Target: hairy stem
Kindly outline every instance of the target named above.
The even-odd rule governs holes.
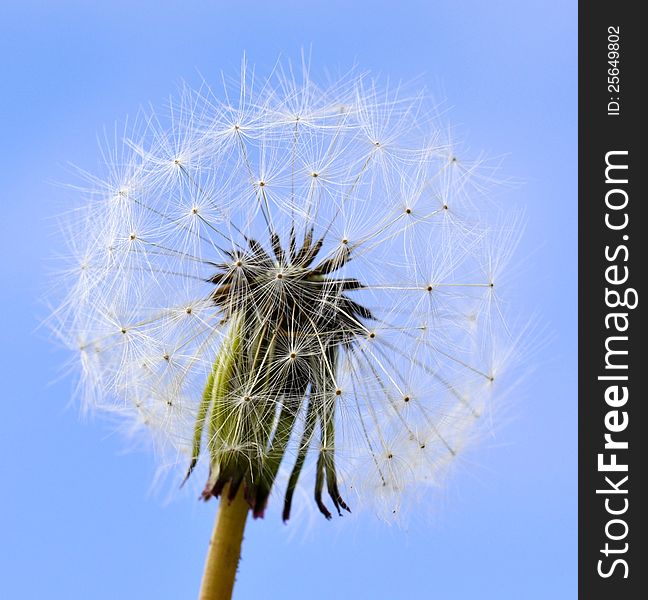
[[[233,500],[228,500],[229,484],[224,488],[221,498],[218,513],[210,542],[200,591],[199,600],[231,600],[240,555],[242,539],[249,508],[241,488]]]

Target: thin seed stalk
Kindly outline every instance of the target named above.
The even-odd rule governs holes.
[[[240,555],[244,529],[249,509],[241,488],[233,500],[228,500],[229,483],[225,488],[221,496],[219,508],[206,559],[203,577],[198,600],[231,600]]]

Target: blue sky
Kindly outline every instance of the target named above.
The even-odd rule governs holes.
[[[61,375],[62,354],[38,325],[46,314],[47,277],[62,246],[53,218],[65,208],[68,192],[52,183],[71,179],[67,162],[93,169],[99,160],[95,135],[150,101],[157,104],[174,91],[179,80],[218,79],[221,70],[236,71],[244,50],[260,70],[271,68],[278,54],[295,57],[302,48],[311,49],[314,71],[358,66],[395,79],[417,77],[452,109],[448,116],[476,155],[504,156],[503,174],[524,183],[499,189],[498,197],[524,207],[528,221],[516,273],[520,305],[536,315],[537,344],[529,360],[533,369],[506,404],[494,437],[485,440],[455,474],[428,524],[403,530],[385,527],[366,517],[346,527],[344,519],[318,524],[305,535],[272,518],[248,526],[236,598],[377,599],[409,597],[504,599],[575,598],[576,585],[576,4],[553,1],[357,2],[168,2],[36,2],[0,3],[0,115],[4,157],[0,161],[0,259],[4,292],[0,294],[2,394],[0,428],[0,471],[4,485],[0,500],[0,597],[32,599],[194,598],[215,508],[183,495],[169,502],[151,490],[155,459],[145,452],[127,452],[128,444],[101,419],[79,419],[78,407],[70,403],[71,379]]]

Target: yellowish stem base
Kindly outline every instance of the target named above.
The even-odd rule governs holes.
[[[249,508],[243,496],[243,489],[239,490],[234,500],[230,502],[227,498],[229,486],[226,486],[222,494],[214,528],[210,542],[200,591],[199,600],[231,600],[241,549],[242,539]]]

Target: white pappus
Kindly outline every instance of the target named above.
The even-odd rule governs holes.
[[[113,412],[145,427],[178,467],[178,476],[189,475],[197,463],[209,468],[203,499],[243,489],[254,515],[262,517],[271,491],[281,497],[284,519],[288,519],[296,486],[308,486],[324,516],[376,501],[390,515],[398,515],[405,500],[434,485],[483,420],[502,360],[513,351],[515,340],[507,327],[497,281],[515,245],[517,225],[482,194],[477,162],[466,162],[426,106],[424,95],[411,96],[353,73],[323,88],[313,83],[305,66],[297,76],[288,67],[259,82],[245,65],[239,82],[218,95],[205,85],[196,91],[185,87],[164,118],[151,111],[104,150],[105,177],[86,175],[82,206],[67,223],[71,261],[63,287],[66,293],[53,317],[56,333],[74,352],[80,378],[79,389],[87,408]]]

